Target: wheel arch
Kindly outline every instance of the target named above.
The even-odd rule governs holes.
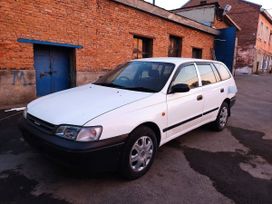
[[[130,132],[132,132],[136,129],[142,126],[148,127],[153,130],[157,139],[157,143],[158,147],[160,146],[161,138],[161,131],[159,127],[156,123],[152,122],[146,122],[142,123],[136,127]]]
[[[227,98],[222,102],[224,103],[225,101],[228,105],[228,116],[231,116],[231,100],[228,98]]]

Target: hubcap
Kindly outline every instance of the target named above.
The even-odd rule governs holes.
[[[130,158],[130,166],[133,170],[137,172],[141,171],[146,168],[146,167],[150,162],[152,158],[154,150],[153,143],[152,139],[148,136],[142,136],[135,142],[131,150],[129,160]]]
[[[219,123],[221,127],[224,127],[226,125],[228,117],[228,111],[227,107],[223,107],[221,110],[219,117]]]

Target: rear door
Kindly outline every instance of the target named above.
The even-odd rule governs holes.
[[[218,111],[223,101],[225,100],[227,91],[225,87],[224,83],[222,83],[219,75],[213,64],[204,62],[206,63],[197,63],[197,66],[201,80],[202,89],[203,97],[203,120],[207,122],[215,120],[217,116]]]
[[[197,71],[194,63],[190,64],[183,65],[177,69],[169,89],[170,90],[173,85],[181,83],[188,84],[190,88],[190,91],[183,93],[171,93],[167,94],[168,119],[168,127],[162,130],[167,133],[167,136],[169,140],[178,136],[188,131],[193,129],[197,126],[199,126],[202,121],[202,111],[203,107],[202,92],[202,87],[199,86],[199,79]]]

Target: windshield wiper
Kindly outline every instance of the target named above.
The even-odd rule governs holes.
[[[136,91],[151,92],[153,93],[156,92],[155,90],[143,87],[129,87],[125,89]]]
[[[95,85],[99,85],[108,87],[117,88],[129,90],[136,91],[148,92],[152,92],[152,93],[156,92],[155,90],[143,87],[127,87],[119,85],[112,83],[94,83]]]
[[[122,89],[126,87],[123,87],[123,86],[112,83],[94,83],[95,85],[99,85],[109,87],[117,88],[121,88]]]

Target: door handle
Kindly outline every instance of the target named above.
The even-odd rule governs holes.
[[[48,72],[41,72],[40,74],[40,78],[42,78],[46,76],[48,76]]]
[[[52,75],[58,72],[54,71],[50,71],[48,72],[41,72],[40,74],[40,78],[42,78],[49,75],[49,76],[53,76]]]
[[[57,72],[55,71],[51,71],[47,72],[50,76],[51,76]]]
[[[197,98],[198,102],[199,101],[203,99],[203,96],[202,95],[198,95]]]
[[[221,88],[220,91],[222,94],[224,92],[224,88]]]
[[[46,75],[43,71],[41,74],[40,72],[40,78],[42,78]]]

